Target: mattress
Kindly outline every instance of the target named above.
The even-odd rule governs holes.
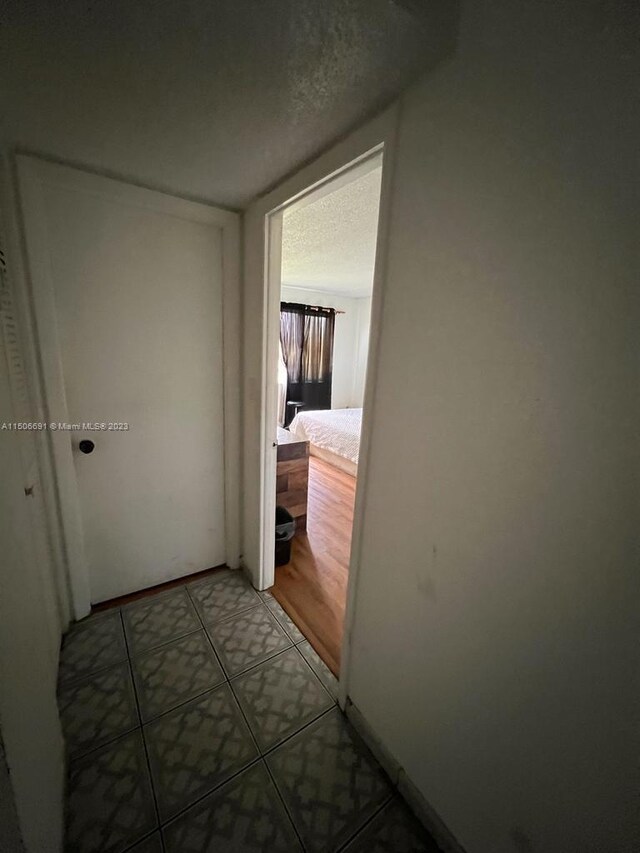
[[[362,408],[357,408],[311,411],[302,411],[297,414],[291,423],[289,429],[292,435],[301,440],[305,440],[318,447],[332,452],[357,464],[358,460],[362,417]]]

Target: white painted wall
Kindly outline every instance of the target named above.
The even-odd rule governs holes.
[[[357,331],[355,353],[355,368],[353,377],[352,406],[357,407],[363,407],[370,334],[372,297],[365,297],[358,300],[357,311]]]
[[[0,573],[0,730],[21,833],[28,853],[58,853],[62,850],[63,790],[63,744],[56,703],[56,683],[58,656],[58,642],[52,627],[55,617],[52,601],[53,589],[44,567],[37,557],[34,531],[24,490],[25,478],[21,463],[21,433],[3,430],[0,434],[0,540],[2,544],[2,567]],[[0,335],[0,423],[16,420],[9,385],[6,355]]]
[[[636,31],[624,14],[625,4],[543,3],[467,0],[457,57],[403,97],[395,166],[381,337],[349,672],[349,694],[370,725],[469,853],[629,853],[640,848],[639,814],[632,801],[638,789],[638,444],[638,120]],[[406,440],[399,440],[399,425],[408,424]]]
[[[63,824],[63,745],[55,694],[61,632],[67,626],[70,610],[69,591],[54,500],[55,484],[42,433],[0,430],[0,735],[4,748],[3,817],[15,824],[10,835],[2,836],[1,849],[13,850],[20,834],[28,853],[62,850]],[[24,278],[14,192],[10,179],[11,165],[5,151],[0,144],[0,239],[8,259],[6,274],[0,271],[0,422],[46,420],[44,405],[35,376],[35,365]]]
[[[364,390],[364,372],[362,368],[362,361],[364,356],[366,367],[366,348],[363,356],[363,349],[368,341],[368,327],[361,328],[367,313],[362,311],[361,304],[368,303],[370,308],[370,299],[358,298],[350,298],[324,292],[282,286],[281,291],[282,300],[286,301],[334,308],[345,313],[336,315],[334,341],[332,389],[332,408],[361,407]]]

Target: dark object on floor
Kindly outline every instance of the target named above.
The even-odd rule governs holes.
[[[287,564],[290,560],[291,554],[291,541],[295,533],[296,523],[292,515],[283,507],[277,505],[276,510],[275,558],[275,567]]]
[[[300,408],[304,407],[307,403],[300,401],[288,401],[286,404],[285,427],[288,427],[297,414]]]

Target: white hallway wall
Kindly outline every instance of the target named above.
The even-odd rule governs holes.
[[[2,794],[14,797],[14,808],[5,802],[6,816],[18,818],[17,830],[28,853],[51,853],[62,850],[64,775],[63,741],[56,700],[57,669],[61,633],[69,619],[69,602],[57,525],[45,521],[43,498],[50,498],[55,488],[50,468],[42,457],[41,433],[0,431],[0,738],[3,742],[7,774]],[[8,276],[3,279],[3,311],[8,325],[0,329],[0,422],[46,420],[34,377],[34,367],[27,343],[30,339],[16,205],[10,178],[11,165],[0,142],[0,232],[7,258]],[[25,486],[33,489],[30,496],[25,495]]]
[[[640,825],[632,797],[637,790],[638,626],[638,341],[638,167],[637,30],[624,14],[629,4],[465,2],[458,55],[403,97],[388,241],[388,261],[360,571],[355,602],[349,693],[361,712],[469,853],[629,853],[640,848]],[[398,441],[398,422],[411,424],[410,440]]]
[[[37,533],[31,525],[24,488],[25,478],[21,467],[20,432],[2,431],[0,443],[0,539],[2,545],[2,564],[0,572],[0,735],[3,741],[9,780],[2,790],[6,794],[11,787],[14,796],[21,835],[28,853],[51,853],[62,850],[64,773],[63,744],[56,702],[58,648],[51,622],[55,618],[51,602],[53,591],[48,585],[47,567],[37,558],[34,543]],[[9,388],[6,354],[0,339],[0,422],[11,422],[16,419]]]
[[[366,308],[371,302],[370,298],[350,298],[324,292],[282,286],[281,291],[282,300],[286,301],[334,308],[345,313],[336,315],[334,341],[332,391],[332,408],[361,407],[363,398],[365,371],[368,336],[368,318]]]
[[[358,407],[363,406],[369,348],[371,319],[372,297],[365,297],[357,300],[358,317],[357,322],[357,333],[355,349],[355,361],[353,401],[353,406]]]

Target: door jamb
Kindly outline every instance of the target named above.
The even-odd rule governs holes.
[[[277,367],[277,341],[274,330],[278,312],[280,287],[279,258],[274,254],[273,241],[280,236],[282,211],[288,206],[333,180],[338,175],[383,152],[383,164],[369,339],[363,411],[363,419],[356,492],[339,684],[339,703],[344,710],[349,693],[349,671],[357,589],[360,578],[361,549],[374,412],[376,377],[380,346],[380,335],[387,261],[387,232],[392,198],[393,174],[395,163],[395,145],[399,113],[398,109],[391,109],[369,127],[356,131],[345,148],[352,155],[343,157],[341,166],[265,212],[264,216],[263,329],[262,353],[261,428],[260,562],[256,587],[265,589],[272,585],[275,573],[271,543],[275,540],[275,513],[276,437],[273,431],[277,421],[277,384],[275,379]],[[274,280],[274,261],[278,262],[277,284]],[[371,145],[371,131],[379,138]],[[307,170],[303,170],[296,179],[303,177]],[[313,168],[317,175],[317,162]],[[345,153],[342,145],[337,148]],[[358,146],[359,138],[364,144]]]
[[[239,565],[240,539],[240,449],[239,445],[240,417],[239,361],[240,357],[240,285],[239,281],[240,221],[238,214],[74,168],[46,161],[29,155],[16,154],[17,179],[24,232],[24,241],[35,327],[35,343],[42,371],[42,386],[44,390],[44,408],[48,422],[69,422],[49,256],[45,204],[43,189],[47,185],[100,195],[117,201],[221,228],[222,240],[223,371],[225,503],[225,549],[227,564],[234,569]],[[65,431],[49,431],[49,447],[55,480],[74,618],[78,619],[90,613],[91,599],[78,492],[69,434]]]
[[[277,459],[277,384],[274,378],[277,372],[279,315],[281,294],[281,260],[283,216],[287,209],[302,202],[315,200],[323,191],[330,193],[341,185],[350,182],[373,167],[373,161],[384,161],[384,143],[383,141],[276,207],[265,215],[265,343],[263,381],[264,418],[263,425],[263,445],[266,451],[264,456],[262,506],[263,519],[262,554],[263,589],[273,585],[275,577],[273,544],[275,540],[276,477]],[[369,352],[376,343],[369,338]],[[374,295],[372,291],[372,307]]]

